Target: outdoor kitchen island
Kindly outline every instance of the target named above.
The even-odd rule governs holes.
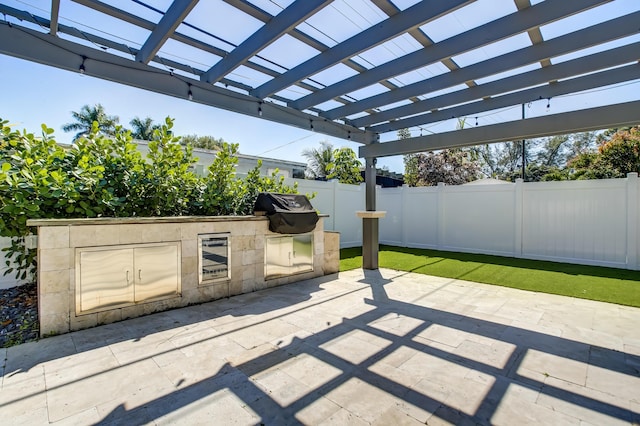
[[[271,232],[266,216],[232,216],[76,219],[44,219],[30,220],[27,225],[37,227],[38,243],[38,299],[41,336],[64,333],[166,310],[251,292],[337,272],[339,267],[339,233],[323,231],[323,218],[321,214],[315,228],[309,232],[290,235]]]

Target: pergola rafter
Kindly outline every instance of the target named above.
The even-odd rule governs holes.
[[[198,0],[176,0],[171,5],[142,47],[136,56],[136,60],[146,64],[151,60],[166,41],[194,7],[198,2]]]
[[[58,28],[59,13],[60,1],[58,0],[52,0],[51,11],[50,29],[50,33],[53,37],[57,34]]]
[[[578,2],[568,2],[560,0],[549,0],[520,12],[516,12],[474,29],[398,58],[365,72],[307,96],[293,103],[293,107],[300,109],[318,104],[335,96],[340,93],[346,93],[374,84],[380,80],[405,73],[446,59],[490,44],[539,26],[556,20],[562,17],[594,6],[608,0],[590,0]],[[326,116],[331,119],[337,118],[335,113],[329,112]]]
[[[574,78],[564,81],[534,87],[516,92],[498,96],[493,95],[484,99],[454,107],[439,110],[371,127],[369,131],[380,132],[396,131],[400,129],[424,125],[456,117],[463,117],[508,107],[517,104],[523,104],[539,100],[545,100],[549,101],[554,97],[626,82],[637,78],[640,66],[639,64],[633,64],[622,67]],[[549,73],[542,72],[545,68],[531,73],[540,74],[545,80],[549,77]],[[640,45],[633,46],[638,49]],[[585,63],[582,59],[579,63]]]
[[[212,83],[218,82],[228,73],[232,71],[242,64],[248,59],[275,41],[281,36],[290,30],[333,0],[307,0],[307,1],[293,3],[288,7],[253,34],[220,61],[201,76],[201,80],[205,82]]]
[[[364,51],[377,46],[405,32],[437,18],[448,12],[453,11],[476,0],[448,0],[446,1],[426,1],[420,2],[401,13],[395,15],[377,25],[363,31],[328,50],[304,62],[276,78],[256,88],[251,94],[260,98],[268,96],[296,82],[300,81],[350,57],[355,56]]]
[[[501,94],[549,82],[595,71],[632,62],[637,59],[640,48],[640,42],[628,45],[592,55],[568,61],[490,82],[471,88],[457,91],[437,96],[415,103],[395,108],[359,119],[353,120],[352,124],[358,127],[395,118],[399,116],[413,116],[409,118],[393,121],[397,123],[414,119],[416,114],[423,112],[460,104]],[[530,101],[526,98],[507,106]],[[398,127],[411,127],[420,124],[417,119],[416,124]],[[482,109],[471,113],[479,113],[487,110]],[[398,130],[391,128],[385,131]],[[377,132],[384,133],[383,129]],[[632,80],[635,75],[630,75]],[[461,115],[452,115],[456,117]]]

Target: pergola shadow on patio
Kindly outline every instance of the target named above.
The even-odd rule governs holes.
[[[640,421],[640,341],[636,331],[640,325],[640,309],[387,270],[371,271],[358,270],[222,300],[45,339],[6,350],[0,405],[0,415],[16,424],[68,423],[83,424],[211,423],[216,424],[528,424],[627,424]]]

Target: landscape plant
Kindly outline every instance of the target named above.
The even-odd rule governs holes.
[[[192,147],[180,145],[180,138],[172,135],[173,120],[168,118],[154,133],[146,159],[137,149],[129,131],[117,126],[113,135],[106,136],[95,122],[87,134],[75,141],[72,146],[64,147],[55,142],[53,129],[43,125],[41,135],[15,130],[1,119],[0,160],[0,236],[11,238],[11,245],[5,249],[6,274],[15,273],[16,278],[23,280],[37,269],[36,249],[27,248],[26,239],[33,231],[27,224],[28,219],[205,215],[240,215],[251,214],[258,192],[296,193],[297,186],[287,186],[276,170],[271,176],[261,176],[259,161],[244,179],[236,176],[238,146],[224,143],[204,178],[195,174]]]

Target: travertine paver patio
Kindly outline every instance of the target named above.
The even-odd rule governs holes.
[[[337,424],[486,424],[509,425],[535,424],[590,425],[640,423],[640,309],[387,270],[365,272],[358,270],[177,310],[165,312],[1,350],[4,366],[0,396],[0,417],[2,425],[73,424]]]

